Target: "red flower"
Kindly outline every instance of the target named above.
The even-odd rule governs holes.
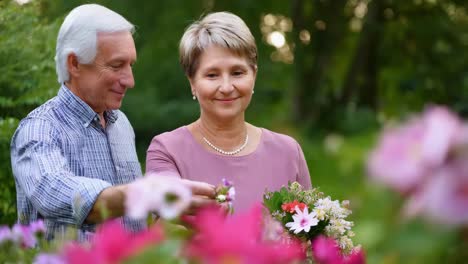
[[[228,217],[216,208],[206,208],[201,210],[191,222],[197,232],[193,239],[189,242],[188,251],[189,256],[200,259],[203,263],[224,263],[228,262],[241,263],[287,263],[304,258],[304,254],[298,242],[293,241],[289,244],[284,243],[277,241],[264,241],[261,239],[262,231],[262,219],[261,206],[259,205],[254,207],[251,211],[243,214],[238,214]]]
[[[81,245],[76,243],[72,244],[65,248],[65,254],[66,263],[74,264],[75,263],[117,263],[127,258],[136,254],[145,248],[150,245],[156,244],[163,239],[163,234],[161,228],[156,225],[149,229],[136,234],[133,234],[125,230],[121,223],[114,221],[104,223],[95,235],[94,235],[90,245]]]
[[[281,207],[285,212],[293,213],[295,212],[295,208],[297,205],[302,212],[307,206],[306,204],[298,202],[299,201],[295,200],[292,202],[283,204]]]

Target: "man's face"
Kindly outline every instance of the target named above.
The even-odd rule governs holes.
[[[81,64],[79,74],[76,78],[76,87],[75,91],[79,97],[85,101],[96,113],[101,113],[107,110],[120,109],[127,88],[133,88],[134,82],[132,66],[136,59],[136,51],[133,39],[130,32],[117,32],[115,33],[99,33],[97,41],[98,46],[96,58],[93,63],[85,65]]]

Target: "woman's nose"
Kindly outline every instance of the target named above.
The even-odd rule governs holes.
[[[219,91],[223,93],[229,93],[233,91],[234,89],[233,83],[230,77],[225,77],[222,79],[222,83],[220,85]]]

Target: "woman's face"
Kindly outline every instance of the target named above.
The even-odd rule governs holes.
[[[223,121],[239,117],[243,117],[245,111],[251,100],[253,90],[256,76],[256,70],[248,62],[246,58],[237,55],[228,49],[223,47],[213,45],[205,49],[199,58],[199,65],[193,77],[189,79],[191,86],[192,92],[198,99],[201,109],[201,114],[210,116],[213,118]]]

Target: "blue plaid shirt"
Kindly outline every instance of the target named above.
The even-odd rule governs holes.
[[[56,235],[64,232],[66,227],[72,226],[78,228],[78,240],[85,240],[88,234],[95,231],[95,225],[84,222],[99,195],[107,187],[129,183],[142,175],[136,152],[134,131],[126,116],[119,110],[105,112],[106,128],[101,127],[98,114],[64,85],[59,90],[58,95],[36,109],[20,122],[11,142],[11,160],[16,185],[17,195],[18,223],[26,224],[39,219],[43,219],[47,228],[46,238],[51,239]],[[124,217],[120,219],[126,228],[133,231],[138,231],[146,227],[144,221],[135,221]]]

